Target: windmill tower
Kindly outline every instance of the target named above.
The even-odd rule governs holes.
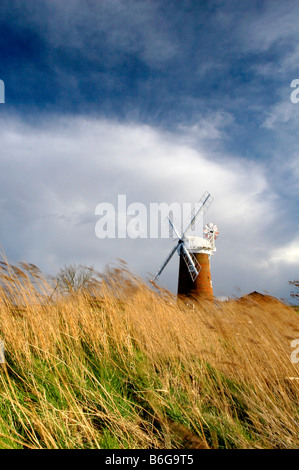
[[[191,228],[194,228],[200,216],[206,212],[213,200],[212,196],[207,191],[201,199],[199,209],[192,214],[190,223],[180,236],[171,218],[168,218],[169,223],[176,236],[176,244],[157,272],[153,280],[154,283],[162,272],[176,251],[179,256],[178,297],[184,297],[205,298],[211,300],[213,299],[213,292],[210,269],[210,256],[216,251],[215,240],[219,234],[217,226],[212,223],[205,226],[204,231],[204,238],[197,236],[187,236]]]

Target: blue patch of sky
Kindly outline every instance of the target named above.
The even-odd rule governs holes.
[[[147,54],[151,55],[147,60],[138,45],[139,33],[136,28],[126,31],[126,24],[121,24],[122,16],[116,8],[114,28],[121,28],[115,32],[120,42],[108,40],[113,31],[99,26],[99,30],[94,29],[96,21],[100,14],[112,20],[114,9],[101,11],[95,2],[86,2],[83,13],[89,14],[93,30],[92,42],[90,38],[89,24],[79,20],[76,24],[72,23],[72,18],[64,17],[64,26],[69,33],[69,40],[57,46],[49,40],[47,28],[43,28],[45,17],[49,12],[48,1],[40,7],[41,21],[36,20],[36,10],[31,2],[27,2],[28,10],[16,7],[14,15],[6,8],[0,22],[0,62],[1,78],[6,82],[6,111],[15,109],[21,114],[45,112],[95,114],[116,119],[135,119],[144,123],[172,129],[180,124],[191,125],[200,117],[204,117],[215,111],[224,111],[233,115],[238,125],[231,124],[229,136],[223,143],[223,150],[250,158],[266,157],[273,134],[261,127],[266,112],[279,98],[279,91],[283,85],[277,76],[260,76],[255,66],[276,63],[289,47],[289,43],[279,43],[262,52],[244,52],[234,33],[235,24],[243,14],[251,14],[263,11],[268,2],[245,2],[246,6],[234,1],[179,2],[166,1],[153,3],[155,24],[149,26],[149,32],[157,31],[173,43],[174,52],[168,57],[155,61],[154,56],[159,52],[154,44]],[[82,48],[72,42],[72,30],[75,26],[80,35]],[[121,43],[124,31],[132,35],[125,48]],[[35,21],[30,17],[35,11]],[[227,20],[220,17],[227,14]]]

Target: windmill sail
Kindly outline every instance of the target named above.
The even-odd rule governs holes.
[[[173,237],[173,231],[178,239],[180,239],[181,238],[176,227],[173,215],[173,214],[172,210],[170,213],[170,217],[167,218],[168,222],[169,220],[170,232],[170,236]]]
[[[180,244],[180,241],[179,241],[170,253],[161,266],[157,272],[153,280],[154,283],[156,280],[160,275],[172,257],[177,250]]]
[[[201,267],[197,261],[194,255],[186,249],[184,245],[182,245],[181,248],[181,255],[183,258],[186,264],[191,277],[193,281],[195,281],[201,269]]]
[[[200,214],[204,214],[210,206],[213,201],[213,197],[206,191],[200,200],[201,204],[200,208],[198,210],[194,209],[191,218],[191,220],[184,232],[182,236],[183,239],[191,227],[193,228],[195,227],[195,223],[198,218]]]

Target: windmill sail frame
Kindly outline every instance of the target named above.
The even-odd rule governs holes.
[[[194,282],[199,274],[201,267],[196,258],[193,254],[186,246],[187,237],[186,236],[190,229],[195,227],[197,220],[198,222],[199,215],[204,215],[210,206],[214,199],[207,190],[203,195],[199,201],[201,204],[199,208],[194,208],[191,214],[191,220],[184,231],[182,229],[182,235],[180,236],[173,219],[173,214],[170,213],[167,218],[169,225],[171,234],[175,233],[177,242],[173,248],[160,267],[152,281],[152,283],[156,281],[172,258],[176,250],[178,253],[184,260],[188,269],[188,271],[193,282]]]

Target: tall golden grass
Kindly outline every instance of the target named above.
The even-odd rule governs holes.
[[[5,362],[0,369],[0,448],[293,448],[298,447],[298,424],[299,366],[291,362],[291,341],[299,337],[298,314],[284,303],[267,296],[252,295],[242,299],[223,302],[199,302],[186,304],[165,291],[156,292],[124,269],[116,269],[90,290],[67,295],[54,291],[35,266],[23,264],[15,267],[3,261],[1,265],[0,312],[0,337],[5,343]]]

